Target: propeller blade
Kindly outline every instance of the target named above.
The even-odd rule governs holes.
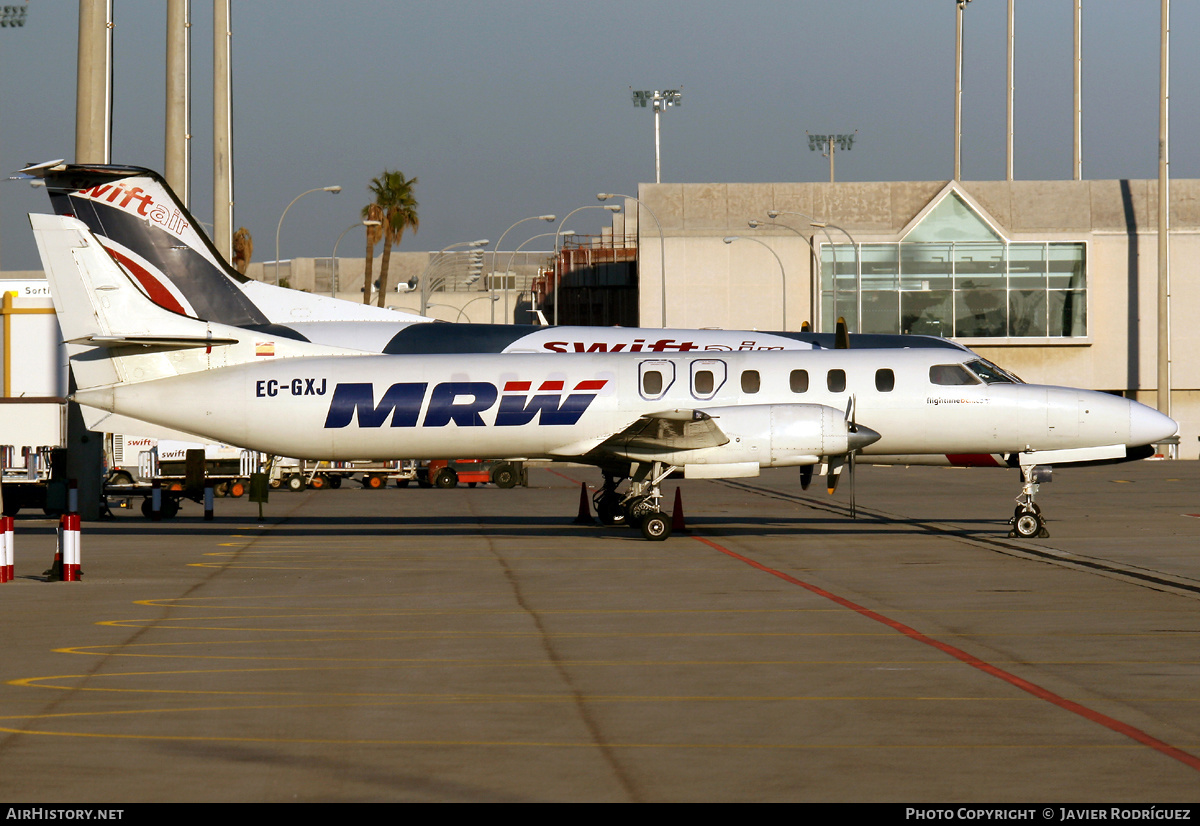
[[[835,330],[835,349],[849,349],[850,347],[848,328],[844,316],[837,319]]]
[[[802,490],[807,490],[809,487],[812,481],[814,473],[814,465],[804,465],[800,467],[800,475]]]
[[[842,455],[829,457],[827,477],[827,491],[830,495],[834,494],[837,488],[846,459],[846,455]]]
[[[856,451],[852,450],[849,454],[848,459],[848,471],[850,491],[850,514],[852,519],[856,519],[855,477]]]
[[[811,332],[811,326],[808,320],[802,322],[801,328],[801,332]]]

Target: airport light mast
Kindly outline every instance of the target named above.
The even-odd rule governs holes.
[[[857,129],[853,133],[843,134],[815,135],[807,132],[810,151],[815,151],[820,148],[825,150],[823,156],[829,159],[830,174],[829,182],[833,183],[835,179],[835,144],[844,151],[848,151],[853,148],[853,143],[857,134]]]
[[[682,105],[682,90],[649,91],[631,90],[633,105],[640,108],[645,108],[649,102],[654,110],[655,136],[655,168],[656,172],[655,183],[661,183],[660,142],[660,114],[666,108]]]

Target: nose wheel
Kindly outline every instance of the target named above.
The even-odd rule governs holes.
[[[1011,528],[1009,538],[1046,538],[1050,536],[1039,506],[1035,503],[1034,498],[1039,488],[1039,483],[1051,481],[1051,468],[1047,467],[1039,468],[1034,465],[1023,465],[1021,469],[1023,478],[1022,492],[1016,497],[1017,506],[1010,522]]]

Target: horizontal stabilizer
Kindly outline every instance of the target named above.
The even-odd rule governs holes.
[[[221,338],[196,336],[106,335],[94,335],[71,340],[69,343],[86,343],[101,347],[150,346],[177,348],[194,348],[238,344],[241,340],[234,338]]]

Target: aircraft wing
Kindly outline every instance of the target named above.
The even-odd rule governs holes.
[[[708,414],[698,410],[676,409],[642,416],[620,432],[607,439],[600,447],[620,452],[631,450],[643,451],[652,450],[676,451],[718,447],[728,443],[729,439],[720,429]]]
[[[609,456],[626,456],[631,453],[641,454],[696,450],[723,446],[730,441],[708,413],[692,409],[673,409],[640,416],[621,430],[608,436],[565,445],[549,452],[555,455],[565,457],[586,457],[594,460]]]

